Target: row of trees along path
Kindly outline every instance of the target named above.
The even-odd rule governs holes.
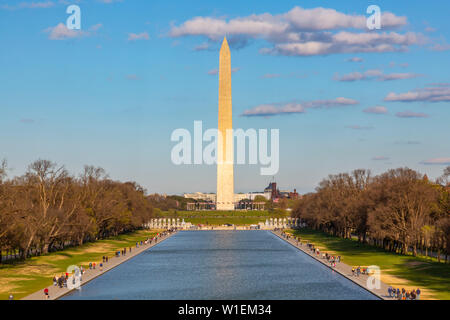
[[[91,166],[85,166],[82,174],[77,177],[70,174],[64,167],[47,160],[39,160],[30,164],[25,174],[9,179],[7,178],[8,168],[6,161],[1,162],[0,167],[0,264],[3,256],[9,257],[13,256],[23,259],[35,255],[45,254],[51,251],[61,250],[66,246],[80,245],[87,241],[94,241],[138,229],[152,217],[152,207],[145,194],[145,190],[134,182],[121,182],[110,180],[103,169]]]
[[[443,256],[447,263],[450,249],[450,167],[446,167],[442,176],[433,182],[421,174],[408,168],[400,168],[391,170],[376,176],[372,176],[369,170],[356,170],[350,173],[343,173],[330,176],[322,181],[314,193],[307,194],[297,203],[293,211],[293,216],[301,219],[311,228],[344,238],[357,237],[359,241],[381,247],[388,251],[405,254],[411,252],[415,256],[419,253],[428,256],[432,253],[440,262]]]

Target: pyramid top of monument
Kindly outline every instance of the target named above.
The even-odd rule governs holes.
[[[221,50],[226,49],[230,50],[229,49],[229,47],[228,42],[226,36],[225,36],[223,41],[222,43]]]

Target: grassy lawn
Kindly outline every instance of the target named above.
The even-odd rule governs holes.
[[[332,252],[342,257],[344,263],[355,266],[359,265],[363,266],[376,265],[380,267],[381,271],[381,280],[395,287],[405,287],[405,289],[420,288],[424,294],[424,298],[445,299],[450,300],[450,265],[420,257],[406,256],[388,252],[378,248],[365,244],[361,244],[354,240],[346,239],[330,236],[324,233],[317,231],[305,229],[288,231],[302,238],[302,242],[307,240],[312,243],[322,251]]]
[[[137,241],[141,241],[156,234],[155,230],[150,231],[144,230],[135,232],[79,246],[37,257],[32,258],[12,264],[6,264],[0,265],[0,300],[6,300],[11,292],[16,300],[24,297],[43,288],[52,284],[52,279],[54,275],[59,275],[65,271],[68,266],[73,265],[88,267],[89,262],[97,262],[101,261],[103,256],[113,257],[116,250],[127,247],[134,246]]]

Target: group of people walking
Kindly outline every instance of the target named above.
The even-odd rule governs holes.
[[[389,298],[400,300],[419,300],[420,298],[421,292],[420,288],[409,291],[404,289],[390,287],[389,285],[388,290],[388,294]],[[359,277],[361,274],[366,275],[370,275],[373,270],[369,270],[369,267],[353,266],[352,269],[352,276]],[[322,253],[322,259],[326,259],[330,264],[331,267],[335,267],[337,262],[338,264],[341,260],[341,256],[334,256],[327,253]],[[297,237],[287,233],[281,231],[281,235],[284,239],[288,240],[292,239],[297,242],[297,246],[302,245],[300,237]],[[320,258],[320,250],[314,246],[314,244],[307,242],[306,245],[312,254]]]
[[[336,267],[336,263],[340,263],[341,261],[341,256],[338,256],[330,255],[327,253],[322,253],[322,259],[326,259],[332,268]],[[281,235],[284,239],[289,240],[294,239],[292,240],[296,241],[297,246],[302,246],[301,238],[288,233],[282,232],[281,231]],[[319,258],[321,253],[319,249],[314,246],[314,244],[307,242],[306,245],[311,252],[313,254]]]
[[[54,286],[58,286],[59,288],[63,288],[63,287],[67,288],[67,282],[69,278],[69,273],[67,272],[64,274],[59,275],[61,276],[56,276],[56,274],[53,278],[53,284]]]
[[[398,288],[394,288],[390,285],[388,288],[388,293],[389,297],[394,299],[401,300],[420,300],[420,297],[421,291],[419,288],[408,291],[403,288],[402,289]]]
[[[368,275],[370,274],[369,269],[368,267],[364,267],[358,266],[357,267],[353,266],[352,269],[352,276],[354,276],[359,277],[361,274]]]
[[[144,240],[136,242],[135,246],[138,248],[141,246],[150,244],[157,243],[159,238],[164,237],[173,232],[177,230],[171,229],[157,234],[152,238],[148,238]],[[61,288],[68,288],[67,283],[71,275],[67,272],[59,276],[55,275],[53,278],[53,286]],[[110,257],[106,256],[102,256],[102,261],[97,264],[96,262],[90,262],[88,266],[90,270],[98,270],[102,273],[104,264],[110,262]],[[127,252],[131,253],[133,247],[127,247],[129,248],[124,248],[115,252],[115,257],[126,256]],[[49,289],[45,287],[44,292],[45,299],[50,299]],[[80,265],[80,282],[82,276],[86,270]]]

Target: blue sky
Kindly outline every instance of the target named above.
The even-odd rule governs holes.
[[[57,1],[22,1],[0,0],[0,158],[6,158],[12,168],[11,175],[21,175],[32,161],[42,157],[65,165],[72,173],[79,173],[85,164],[101,166],[115,179],[137,181],[152,193],[215,192],[215,166],[175,166],[170,160],[172,130],[179,128],[193,129],[193,120],[203,120],[205,129],[217,126],[218,79],[214,72],[218,67],[218,50],[222,37],[227,34],[232,50],[234,128],[280,128],[280,169],[275,178],[282,189],[296,189],[302,193],[312,191],[321,179],[331,173],[346,172],[358,168],[369,168],[376,174],[391,168],[407,166],[435,178],[450,164],[450,78],[450,27],[447,16],[450,9],[449,1],[221,1],[147,1],[139,0]],[[235,168],[235,188],[237,192],[262,190],[273,177],[259,176],[259,166],[241,166]],[[66,8],[71,3],[81,7],[82,30],[78,32],[65,30]],[[377,4],[382,10],[382,30],[365,30],[366,9],[369,4]],[[339,97],[355,103],[335,103]]]

